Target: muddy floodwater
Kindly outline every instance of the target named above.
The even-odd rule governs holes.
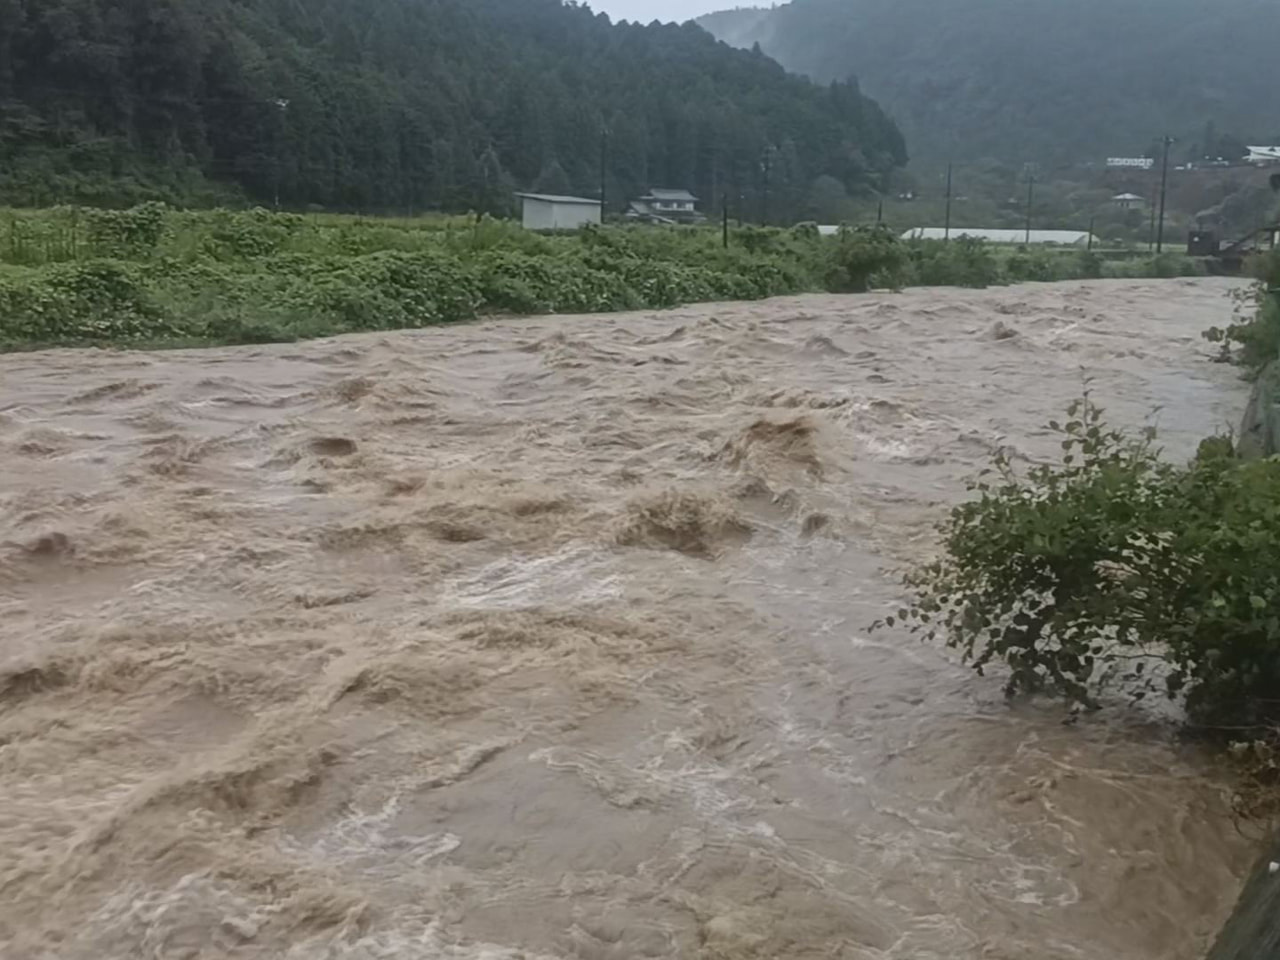
[[[1192,960],[1228,914],[1258,841],[1232,820],[1226,775],[1154,718],[1120,705],[1070,725],[1055,704],[1006,704],[999,677],[977,678],[948,651],[868,626],[901,598],[893,568],[934,550],[933,525],[1000,444],[1023,464],[1059,452],[1045,424],[1081,391],[1084,375],[1115,422],[1137,428],[1155,416],[1170,456],[1181,457],[1243,410],[1247,388],[1198,335],[1230,317],[1229,280],[1095,282],[706,305],[664,312],[522,319],[286,345],[146,354],[62,350],[0,357],[0,957],[26,960],[834,958],[891,960]]]

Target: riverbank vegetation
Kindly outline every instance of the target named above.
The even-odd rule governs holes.
[[[608,312],[720,300],[753,299],[812,291],[850,292],[922,284],[985,286],[1010,282],[1108,276],[1169,275],[1195,271],[1195,264],[1180,256],[1112,262],[1088,251],[1000,250],[972,241],[905,244],[883,230],[861,227],[823,238],[812,225],[786,229],[733,226],[727,248],[718,229],[612,226],[556,235],[531,234],[512,222],[482,217],[383,219],[280,213],[261,209],[184,212],[149,202],[127,210],[89,210],[71,207],[0,213],[0,345],[9,349],[47,344],[211,344],[281,341],[367,330],[411,328],[501,314]]]

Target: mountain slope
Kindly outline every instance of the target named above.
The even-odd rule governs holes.
[[[1187,149],[1211,120],[1219,130],[1253,138],[1280,135],[1280,112],[1268,73],[1280,34],[1280,4],[1272,0],[924,0],[795,0],[769,11],[728,11],[703,18],[699,23],[727,42],[748,48],[755,43],[789,69],[823,80],[853,76],[901,123],[913,153],[935,159],[1082,160],[1139,153],[1166,131],[1179,138]]]
[[[724,47],[697,27],[617,25],[585,8],[548,0],[0,0],[0,202],[123,201],[154,195],[191,200],[202,190],[232,188],[258,200],[362,209],[503,209],[514,187],[594,193],[599,189],[600,128],[610,127],[609,193],[615,199],[653,184],[691,188],[705,196],[751,193],[765,148],[777,152],[778,205],[785,201],[788,178],[800,185],[826,174],[856,191],[905,161],[902,137],[877,106],[848,84],[817,88],[759,55]]]

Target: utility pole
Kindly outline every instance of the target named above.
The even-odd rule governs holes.
[[[1096,224],[1096,215],[1092,216],[1091,217],[1088,230],[1087,245],[1087,250],[1091,252],[1093,248],[1094,240],[1094,232]]]
[[[883,196],[881,197],[878,204],[877,220],[876,221],[877,226],[881,226],[883,224],[884,204]]]
[[[1156,251],[1157,255],[1162,252],[1163,244],[1163,238],[1166,208],[1168,173],[1168,168],[1170,149],[1175,139],[1166,135],[1163,139],[1163,152],[1159,207],[1159,221],[1156,236]]]
[[[950,236],[952,209],[953,189],[953,165],[949,162],[947,170],[946,193],[945,225],[944,230],[944,242],[949,241]]]
[[[1035,175],[1034,167],[1029,165],[1027,169],[1028,189],[1026,208],[1025,244],[1030,245],[1031,239],[1034,197]]]
[[[608,148],[608,128],[602,125],[601,132],[600,159],[600,194],[601,220],[602,226],[605,220],[607,193],[607,170]]]
[[[1148,253],[1154,253],[1156,229],[1156,217],[1159,200],[1158,193],[1153,193],[1150,206],[1150,219],[1148,249]]]
[[[769,222],[769,197],[771,150],[767,146],[764,151],[761,164],[763,193],[762,194],[762,225],[767,226]]]
[[[728,192],[722,193],[722,240],[723,248],[727,249],[729,245],[729,219]]]
[[[283,144],[286,125],[286,114],[290,101],[287,99],[279,98],[273,101],[277,109],[278,115],[274,164],[273,190],[274,198],[274,207],[278,212],[281,206],[280,199],[281,165]]]

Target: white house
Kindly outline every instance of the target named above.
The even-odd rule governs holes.
[[[687,190],[677,189],[653,188],[649,193],[630,202],[626,216],[630,218],[663,223],[684,223],[701,221],[705,218],[697,211],[698,198]]]
[[[1280,164],[1280,146],[1248,146],[1249,154],[1246,158],[1246,162],[1262,166]]]
[[[1090,235],[1087,231],[1031,230],[1029,240],[1025,229],[978,229],[953,227],[950,231],[950,239],[959,239],[963,237],[981,240],[994,244],[1017,245],[1029,243],[1035,245],[1087,246],[1090,242]],[[915,228],[904,232],[902,240],[946,240],[946,230],[942,228]],[[1094,236],[1093,243],[1099,242]]]
[[[1132,193],[1122,193],[1112,197],[1112,203],[1118,208],[1123,210],[1140,209],[1145,206],[1145,198]]]
[[[597,199],[529,193],[516,193],[522,204],[522,221],[524,228],[532,230],[571,230],[590,224],[602,224],[601,201]]]

